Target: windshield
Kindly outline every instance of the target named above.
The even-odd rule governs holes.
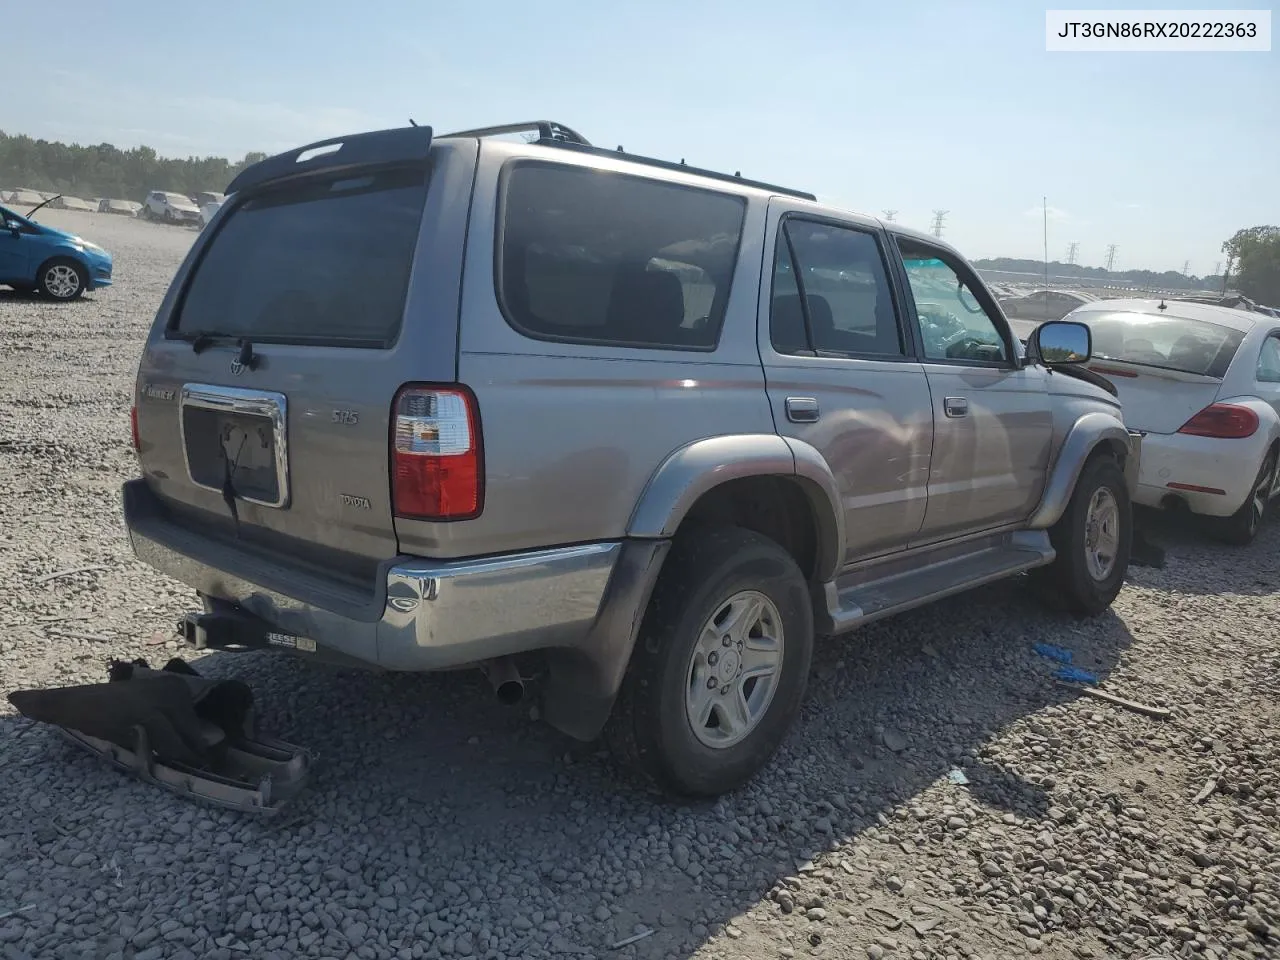
[[[0,206],[0,217],[6,225],[12,222],[16,222],[20,226],[24,226],[29,225],[30,221],[25,217],[13,211],[6,207]]]
[[[1099,358],[1218,378],[1223,376],[1244,336],[1242,331],[1209,322],[1167,315],[1161,316],[1139,313],[1082,313],[1075,316],[1091,328],[1093,340],[1093,356]]]
[[[201,333],[251,338],[257,341],[376,347],[388,347],[399,332],[426,194],[426,175],[422,169],[401,169],[302,184],[251,197],[230,207],[189,280],[172,329],[190,339]]]

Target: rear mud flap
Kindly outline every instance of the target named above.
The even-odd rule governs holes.
[[[188,798],[247,813],[273,815],[290,802],[308,783],[315,757],[304,748],[258,734],[254,729],[252,693],[242,681],[206,679],[177,657],[161,671],[151,670],[144,661],[112,662],[108,683],[43,690],[14,691],[8,699],[24,716],[52,725],[64,738],[141,780]]]

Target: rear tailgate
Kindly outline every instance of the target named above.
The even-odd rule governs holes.
[[[281,564],[309,566],[374,591],[376,566],[399,553],[391,510],[388,447],[390,410],[397,388],[409,379],[451,383],[456,375],[457,293],[472,163],[454,147],[432,146],[428,127],[348,137],[337,150],[299,163],[299,151],[271,158],[233,184],[234,193],[184,263],[157,318],[138,376],[137,415],[141,466],[149,487],[186,526],[276,555]]]

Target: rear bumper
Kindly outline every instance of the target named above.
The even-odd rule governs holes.
[[[1145,506],[1162,508],[1170,497],[1178,498],[1195,514],[1214,517],[1225,517],[1234,514],[1246,500],[1260,467],[1267,447],[1267,437],[1261,431],[1253,437],[1238,440],[1199,437],[1180,434],[1146,434],[1143,443],[1143,456],[1134,501]]]
[[[431,671],[476,663],[495,657],[539,649],[588,647],[624,545],[617,541],[458,561],[431,561],[400,556],[380,566],[376,590],[370,598],[328,583],[318,574],[281,565],[279,558],[267,558],[240,546],[202,536],[174,521],[143,480],[132,480],[123,487],[124,520],[135,556],[159,571],[212,598],[234,605],[281,633],[307,641],[296,648],[358,661],[373,667],[402,671]]]

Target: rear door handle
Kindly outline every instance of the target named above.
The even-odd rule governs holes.
[[[969,407],[967,399],[962,397],[944,397],[944,410],[947,417],[958,418],[967,416]]]
[[[801,423],[816,422],[819,418],[819,404],[815,398],[801,397],[788,397],[785,402],[785,406],[788,419],[793,422]]]

